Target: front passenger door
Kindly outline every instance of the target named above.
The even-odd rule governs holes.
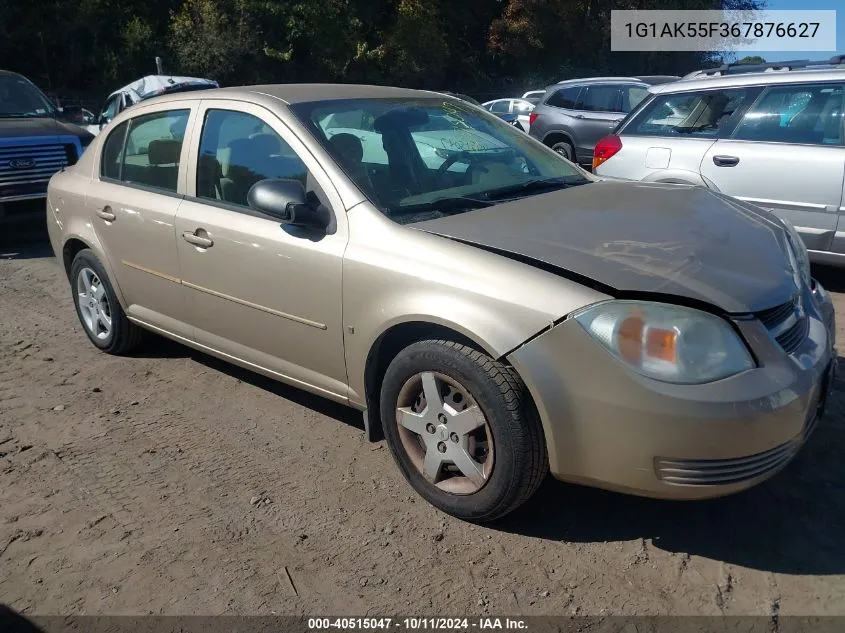
[[[183,286],[197,342],[225,355],[235,362],[339,400],[348,396],[342,326],[342,260],[347,240],[345,211],[325,172],[297,137],[272,112],[253,104],[206,100],[202,101],[191,151],[188,195],[180,207],[175,227]],[[323,233],[280,224],[279,220],[249,208],[246,195],[253,184],[265,178],[297,178],[333,211],[336,225]]]

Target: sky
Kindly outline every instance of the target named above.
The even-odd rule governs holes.
[[[738,57],[749,55],[759,54],[768,61],[780,61],[798,59],[825,60],[837,53],[845,54],[845,0],[767,0],[765,9],[774,10],[836,10],[837,23],[836,27],[837,41],[837,51],[815,51],[807,52],[789,51],[785,52],[769,51],[756,53],[751,51],[743,51]]]

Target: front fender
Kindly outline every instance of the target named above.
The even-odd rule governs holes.
[[[391,222],[372,207],[360,205],[349,212],[350,241],[344,257],[343,296],[344,341],[351,402],[365,403],[366,363],[371,349],[385,332],[402,323],[421,322],[446,327],[470,339],[494,358],[500,358],[571,311],[606,298],[603,294],[560,276],[482,249]]]

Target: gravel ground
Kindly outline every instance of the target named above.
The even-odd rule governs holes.
[[[365,443],[360,414],[225,364],[176,344],[154,338],[131,358],[116,358],[98,352],[87,340],[74,314],[67,282],[44,241],[0,248],[0,601],[25,614],[310,614],[383,615],[560,614],[845,615],[845,421],[842,382],[814,436],[790,467],[756,489],[721,500],[679,503],[640,499],[548,481],[522,510],[491,527],[472,526],[443,515],[416,497],[398,473],[384,444]],[[845,324],[845,286],[838,271],[828,269],[815,272],[834,293],[841,327]]]

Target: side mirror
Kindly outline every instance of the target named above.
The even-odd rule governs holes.
[[[266,179],[253,184],[247,195],[248,205],[252,208],[266,214],[279,219],[284,224],[296,226],[325,229],[329,224],[329,213],[315,198],[314,194],[307,194],[303,185],[299,180],[291,179]]]

